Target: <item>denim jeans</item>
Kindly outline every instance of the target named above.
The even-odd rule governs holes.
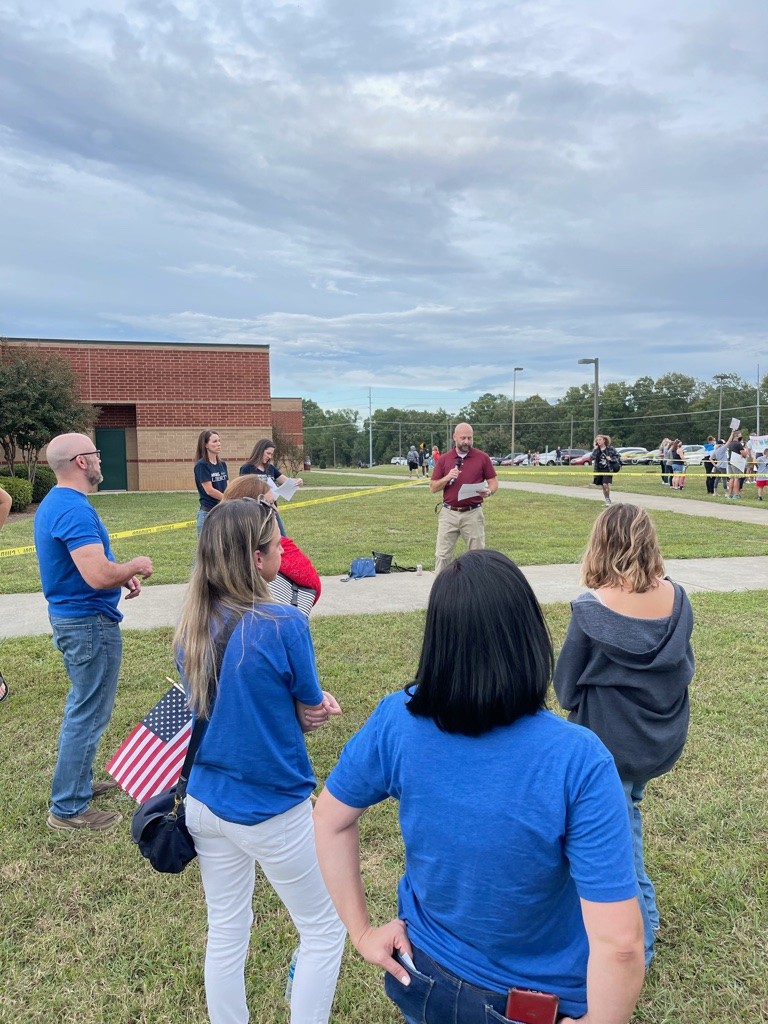
[[[196,522],[198,538],[200,534],[207,515],[207,510],[199,509],[197,513]]]
[[[251,827],[222,820],[204,804],[188,794],[186,802],[186,824],[195,842],[208,911],[208,938],[205,963],[206,997],[211,1024],[246,1024],[249,1019],[246,998],[244,971],[253,920],[252,903],[257,863],[287,909],[300,935],[300,944],[291,994],[291,1024],[328,1024],[346,933],[334,908],[320,874],[315,847],[311,805],[309,799],[283,813]]]
[[[655,889],[645,869],[642,833],[642,820],[639,806],[645,794],[647,781],[622,780],[628,807],[633,843],[634,860],[638,883],[638,895],[644,929],[645,958],[646,968],[650,963],[654,954],[654,932],[659,929],[660,921],[656,900]]]
[[[54,646],[61,652],[71,686],[66,700],[62,725],[59,738],[58,757],[52,783],[51,814],[61,818],[75,817],[88,808],[92,797],[92,769],[98,745],[109,721],[114,706],[122,654],[122,636],[118,623],[101,614],[72,619],[51,617]]]
[[[504,1014],[507,997],[506,993],[483,989],[457,977],[417,947],[413,947],[413,962],[417,971],[407,968],[411,981],[409,986],[404,986],[389,973],[385,974],[385,992],[401,1012],[407,1024],[494,1024],[511,1021]]]

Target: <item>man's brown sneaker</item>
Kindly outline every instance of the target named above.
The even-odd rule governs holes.
[[[118,787],[118,782],[112,779],[109,779],[93,783],[92,797],[99,797]]]
[[[47,820],[48,827],[54,830],[81,830],[104,831],[118,824],[122,819],[122,815],[117,812],[105,812],[90,808],[76,816],[63,819],[49,813]]]

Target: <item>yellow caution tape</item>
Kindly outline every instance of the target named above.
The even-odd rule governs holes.
[[[151,534],[191,527],[196,525],[196,520],[175,523],[137,529],[126,531],[122,531],[110,534],[110,539],[121,539],[135,536]]]
[[[370,487],[337,495],[326,496],[301,502],[294,502],[292,506],[284,505],[279,506],[282,515],[289,507],[299,508],[366,495],[404,487],[418,486],[419,483],[409,482]],[[188,528],[196,525],[196,520],[186,521],[117,532],[110,535],[110,540],[122,539],[132,537]],[[27,546],[0,550],[0,558],[35,553],[35,546]]]
[[[10,556],[34,553],[36,547],[32,546],[21,547],[1,550],[0,551],[0,558]]]

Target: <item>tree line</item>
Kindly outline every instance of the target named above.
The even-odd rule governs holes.
[[[731,417],[741,419],[743,430],[768,432],[768,409],[758,425],[758,412],[768,399],[768,375],[763,378],[759,389],[734,373],[720,374],[709,383],[675,371],[656,379],[646,375],[633,382],[609,383],[599,389],[599,429],[611,436],[614,445],[656,448],[663,437],[680,437],[684,443],[701,443],[709,435],[727,433]],[[512,442],[512,399],[508,395],[487,393],[457,410],[439,409],[433,412],[392,407],[377,409],[372,416],[373,463],[381,464],[406,451],[412,443],[437,444],[442,452],[450,445],[454,424],[465,420],[473,425],[477,445],[492,455],[508,455]],[[591,449],[593,440],[594,384],[572,387],[556,402],[533,395],[515,402],[515,446],[518,451],[542,451],[559,446]],[[369,420],[351,409],[327,411],[308,398],[303,402],[305,451],[319,467],[367,465],[369,460]]]

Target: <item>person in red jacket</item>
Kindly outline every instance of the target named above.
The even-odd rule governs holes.
[[[322,589],[320,577],[310,559],[291,538],[284,536],[282,540],[283,553],[279,572],[273,581],[268,583],[273,598],[279,602],[296,606],[308,616],[312,608],[319,598]],[[255,475],[244,475],[231,482],[221,499],[228,501],[246,497],[274,504],[275,500],[273,492],[265,480]]]

